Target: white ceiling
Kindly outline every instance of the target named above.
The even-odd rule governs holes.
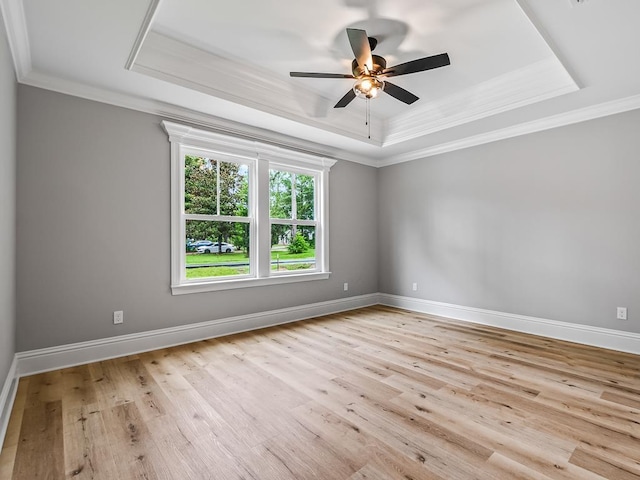
[[[201,124],[221,130],[250,135],[335,157],[381,166],[640,107],[640,64],[638,55],[640,8],[639,0],[587,0],[577,6],[576,0],[325,0],[317,3],[294,0],[244,0],[240,2],[216,2],[205,0],[0,0],[19,82]],[[365,122],[365,101],[357,99],[343,109],[331,108],[351,88],[353,80],[290,78],[289,71],[349,73],[352,56],[345,31],[347,27],[362,28],[380,41],[374,53],[384,56],[391,65],[447,51],[452,65],[438,69],[394,78],[393,82],[421,98],[411,106],[384,95],[371,101],[370,140]]]

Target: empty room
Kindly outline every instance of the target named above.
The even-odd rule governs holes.
[[[507,479],[640,480],[640,28],[640,2],[635,0],[330,0],[323,2],[276,0],[225,2],[200,0],[0,0],[0,479],[425,480]]]

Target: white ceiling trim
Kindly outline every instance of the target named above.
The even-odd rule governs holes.
[[[378,168],[415,160],[502,140],[537,132],[569,125],[633,110],[640,108],[640,94],[629,97],[582,108],[521,124],[432,146],[405,154],[390,157],[377,163]]]
[[[2,16],[7,34],[9,46],[11,50],[16,76],[20,83],[29,73],[32,69],[31,52],[25,14],[22,0],[0,0],[0,12]]]
[[[146,13],[132,50],[124,67],[130,71],[134,63],[150,29],[160,4],[161,0],[152,0]]]
[[[184,144],[189,147],[202,148],[217,151],[222,148],[221,152],[248,158],[257,158],[270,157],[275,159],[299,162],[328,170],[335,164],[336,160],[316,155],[294,151],[278,146],[264,143],[252,138],[241,138],[204,130],[190,126],[164,120],[161,124],[169,135],[170,141]]]
[[[371,140],[361,134],[361,111],[341,109],[339,115],[333,115],[332,101],[301,85],[293,86],[287,79],[255,66],[250,68],[225,56],[203,50],[155,31],[151,30],[146,36],[131,70],[239,104],[380,147],[394,145],[439,131],[578,90],[578,86],[559,60],[549,51],[550,56],[543,60],[484,82],[457,94],[429,102],[413,111],[382,122],[373,122]]]
[[[344,160],[376,167],[378,162],[369,158],[342,151],[323,145],[289,136],[284,134],[251,126],[206,114],[172,104],[121,93],[117,93],[107,89],[87,85],[39,73],[33,72],[20,83],[85,99],[155,115],[168,119],[187,123],[208,129],[216,133],[248,139],[299,152],[306,154],[325,157],[329,159]]]
[[[578,90],[577,85],[555,56],[543,60],[484,82],[472,88],[448,97],[427,103],[425,108],[420,109],[401,117],[389,120],[387,126],[388,133],[383,146],[389,146],[456,126]]]
[[[431,146],[411,152],[378,160],[334,149],[272,131],[265,130],[198,112],[171,104],[132,96],[32,72],[21,83],[28,85],[116,106],[126,108],[204,127],[220,133],[255,139],[262,142],[320,156],[353,162],[374,167],[383,167],[415,160],[528,134],[573,124],[633,110],[640,108],[640,94],[579,109],[489,132]]]
[[[374,124],[371,141],[361,133],[362,117],[356,110],[341,110],[339,115],[331,115],[334,102],[301,85],[293,86],[287,79],[255,66],[250,68],[226,57],[195,47],[152,30],[149,31],[133,65],[131,70],[242,105],[341,135],[378,146],[382,146],[381,131],[376,131]]]
[[[105,88],[91,86],[47,75],[32,70],[31,50],[22,0],[0,0],[0,8],[5,26],[18,82],[24,84],[152,114],[178,121],[191,123],[219,132],[256,139],[263,142],[337,159],[350,161],[376,167],[381,167],[414,160],[544,130],[550,129],[640,108],[640,94],[579,109],[465,138],[433,145],[400,155],[390,155],[379,160],[319,144],[291,137],[284,134],[235,122],[168,103],[127,94],[114,92]],[[143,39],[145,30],[143,25],[140,31]],[[146,18],[150,18],[151,7]]]
[[[564,56],[545,27],[536,16],[531,8],[527,3],[528,0],[514,0],[530,23],[556,57],[563,67],[569,74],[580,88],[584,88],[584,85],[582,81],[577,75],[575,71],[571,68],[570,64]],[[566,0],[572,2],[575,0]]]

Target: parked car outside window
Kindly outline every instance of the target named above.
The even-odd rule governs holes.
[[[230,253],[236,250],[235,246],[231,244],[223,242],[220,244],[216,242],[209,245],[205,245],[199,246],[195,249],[199,253]]]
[[[198,240],[194,241],[192,240],[187,242],[186,247],[187,252],[193,252],[197,251],[197,248],[203,246],[209,246],[213,245],[214,242],[207,240]]]

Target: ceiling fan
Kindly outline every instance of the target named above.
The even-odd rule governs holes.
[[[347,35],[355,57],[352,63],[352,74],[319,73],[305,72],[290,72],[290,77],[327,78],[347,78],[356,80],[354,86],[337,103],[333,108],[344,108],[357,96],[369,99],[376,97],[381,90],[395,98],[407,104],[412,104],[420,98],[410,92],[383,79],[390,77],[409,74],[428,70],[450,65],[450,60],[447,53],[421,58],[391,67],[387,67],[386,61],[383,57],[371,54],[378,42],[376,38],[368,36],[365,30],[360,29],[346,28]]]

